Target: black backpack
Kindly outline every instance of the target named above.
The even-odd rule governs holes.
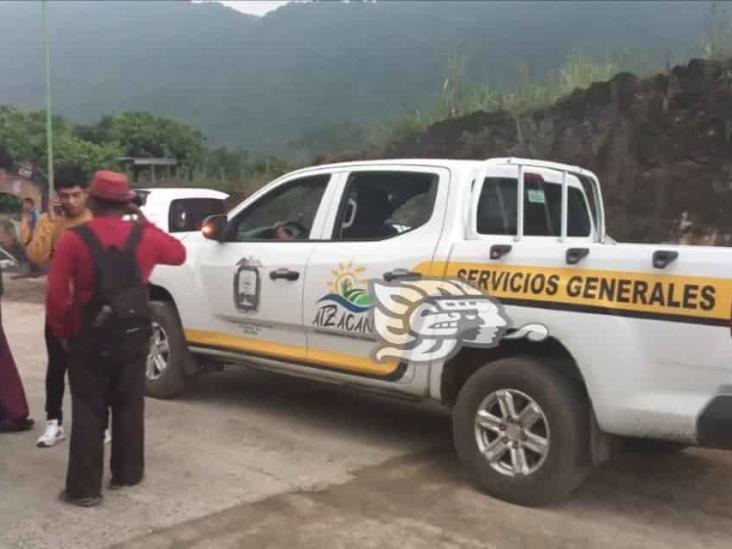
[[[143,234],[143,226],[136,223],[131,230],[123,250],[115,246],[105,248],[88,225],[84,224],[74,229],[88,247],[95,264],[95,285],[94,296],[83,312],[82,343],[86,350],[93,353],[97,356],[109,358],[115,361],[122,361],[147,355],[151,333],[151,321],[148,290],[142,279],[137,261],[136,251]]]

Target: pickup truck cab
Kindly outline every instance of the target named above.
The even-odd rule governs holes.
[[[656,450],[695,445],[732,448],[732,345],[730,327],[732,249],[620,243],[607,239],[601,189],[595,174],[578,167],[529,159],[500,158],[471,161],[417,159],[359,162],[318,166],[290,173],[265,186],[225,216],[208,218],[201,232],[185,239],[189,259],[182,268],[158,267],[152,279],[154,333],[148,365],[147,394],[166,399],[179,393],[190,379],[213,364],[239,364],[416,399],[434,399],[452,409],[454,441],[458,455],[478,486],[495,497],[530,506],[559,500],[580,485],[591,465],[607,458],[615,440],[643,439]]]

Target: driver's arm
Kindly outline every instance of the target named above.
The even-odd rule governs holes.
[[[290,240],[293,238],[284,228],[286,224],[285,222],[276,222],[273,228],[273,234],[277,240]]]

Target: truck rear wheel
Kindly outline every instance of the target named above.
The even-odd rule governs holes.
[[[479,488],[495,498],[522,505],[533,506],[551,503],[564,499],[583,482],[590,466],[589,443],[589,404],[581,386],[533,357],[515,357],[496,361],[481,368],[469,378],[459,394],[453,414],[453,435],[457,453]]]
[[[154,301],[150,304],[152,316],[152,327],[153,331],[146,366],[146,395],[157,399],[169,399],[175,397],[185,389],[187,382],[184,370],[188,352],[183,332],[177,312],[172,304],[164,301]]]

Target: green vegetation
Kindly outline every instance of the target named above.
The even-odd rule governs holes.
[[[709,11],[705,19],[704,30],[705,37],[702,49],[704,58],[712,60],[719,60],[728,57],[732,54],[732,24],[727,10],[727,6],[717,1],[713,1],[710,5]]]
[[[308,143],[312,149],[314,143],[318,144],[317,151],[330,153],[369,146],[377,150],[421,132],[434,123],[459,117],[478,111],[492,111],[505,110],[516,114],[547,106],[576,89],[589,87],[593,82],[605,81],[621,71],[629,71],[642,74],[651,72],[653,67],[644,63],[639,55],[632,56],[624,50],[613,55],[593,56],[574,49],[557,69],[546,74],[542,81],[533,77],[531,67],[526,63],[518,63],[514,86],[499,88],[487,80],[483,84],[472,85],[467,82],[464,57],[457,53],[449,56],[437,99],[432,105],[410,110],[399,116],[367,126],[358,126],[352,123],[342,122],[306,132],[295,145]]]
[[[431,124],[480,111],[505,110],[515,115],[550,105],[562,96],[626,70],[641,75],[689,57],[721,58],[732,53],[732,25],[723,2],[467,2],[458,4],[445,2],[320,2],[288,5],[262,19],[247,17],[216,4],[151,2],[137,3],[49,3],[54,79],[54,104],[63,115],[54,117],[55,156],[58,162],[78,162],[89,170],[118,166],[123,156],[177,157],[181,176],[196,185],[214,186],[232,192],[247,192],[288,170],[312,162],[315,157],[350,151],[384,151],[388,145],[425,130]],[[26,108],[0,106],[0,144],[14,157],[45,165],[44,113],[35,109],[43,104],[39,6],[32,3],[0,2],[0,51],[13,52],[0,57],[0,99]]]
[[[577,89],[585,89],[595,82],[607,81],[621,71],[632,72],[641,77],[663,69],[658,58],[654,62],[638,52],[630,53],[626,48],[612,55],[592,56],[574,48],[557,69],[546,72],[543,79],[533,78],[530,65],[520,62],[516,69],[516,76],[512,87],[494,87],[489,80],[477,85],[468,84],[465,74],[463,57],[456,53],[448,58],[439,98],[432,107],[414,110],[372,127],[369,133],[371,145],[379,149],[408,136],[421,132],[434,123],[463,116],[478,111],[492,111],[505,110],[515,115],[551,105],[559,99]],[[687,57],[697,54],[708,60],[722,60],[732,56],[732,23],[725,3],[714,1],[707,4],[703,28],[703,40],[699,49],[693,50]],[[670,59],[666,58],[666,68],[670,68]]]
[[[144,111],[181,121],[201,130],[213,145],[241,148],[260,154],[322,153],[357,143],[364,127],[407,113],[410,118],[381,133],[400,135],[412,127],[427,124],[445,78],[445,62],[452,52],[460,52],[464,83],[462,92],[451,85],[445,93],[466,94],[477,104],[488,105],[496,95],[519,95],[520,101],[539,101],[525,89],[518,93],[517,61],[524,60],[532,82],[543,82],[564,63],[574,47],[596,60],[605,52],[624,48],[645,54],[654,66],[663,66],[669,52],[681,56],[699,49],[709,2],[652,2],[578,1],[546,2],[315,2],[287,5],[262,18],[248,17],[218,4],[181,2],[48,2],[52,52],[54,110],[75,123],[92,124],[107,115],[131,111]],[[40,9],[38,2],[0,2],[0,102],[38,109],[43,107],[43,57]],[[287,144],[299,141],[299,146],[291,152]]]
[[[516,81],[512,89],[502,89],[492,86],[490,82],[472,86],[466,83],[462,58],[455,54],[448,59],[446,73],[439,98],[431,109],[415,110],[373,127],[370,133],[370,144],[378,148],[424,130],[430,125],[440,121],[456,118],[478,111],[491,111],[504,110],[517,114],[550,105],[576,89],[589,87],[593,82],[605,81],[621,71],[646,72],[650,71],[624,52],[612,56],[594,57],[574,49],[557,70],[551,72],[541,81],[534,78],[528,63],[518,63]]]
[[[179,162],[182,175],[194,185],[213,186],[233,192],[249,192],[267,180],[291,169],[290,165],[275,157],[258,158],[243,150],[233,150],[222,147],[208,149],[204,135],[195,128],[168,118],[156,117],[146,112],[127,112],[114,117],[107,116],[95,124],[74,126],[58,115],[54,117],[54,160],[57,165],[68,163],[78,164],[90,173],[99,169],[120,169],[120,158],[127,156],[148,157],[175,157]],[[46,164],[45,112],[41,111],[27,111],[11,106],[0,105],[0,150],[6,150],[15,161],[28,161],[43,168]]]
[[[190,126],[165,117],[158,117],[146,112],[128,112],[115,116],[105,116],[97,124],[75,127],[74,132],[78,138],[97,145],[116,144],[126,156],[168,158],[176,158],[182,167],[193,170],[202,168],[205,156],[205,138],[200,131]]]
[[[13,159],[30,161],[38,166],[45,167],[47,160],[45,122],[45,111],[26,111],[10,106],[0,105],[0,148],[6,149]],[[54,115],[54,161],[59,164],[70,162],[79,164],[88,171],[114,167],[122,153],[121,147],[115,143],[94,143],[75,136],[72,129],[62,117]]]
[[[219,148],[207,151],[205,170],[193,173],[190,178],[192,185],[215,188],[229,193],[238,195],[251,193],[273,179],[303,165],[289,162],[276,156],[256,157],[244,150],[237,151],[224,148]]]
[[[124,156],[153,157],[176,157],[182,169],[179,173],[193,185],[219,188],[231,193],[248,193],[287,171],[312,162],[313,154],[337,154],[346,150],[359,150],[369,147],[380,152],[391,144],[423,131],[432,124],[476,112],[504,110],[516,114],[547,106],[577,88],[586,88],[594,82],[607,80],[620,71],[649,72],[649,68],[625,52],[610,56],[594,57],[574,49],[556,70],[547,73],[542,81],[534,78],[529,64],[518,63],[514,88],[500,89],[487,81],[478,85],[468,84],[463,57],[455,52],[447,60],[445,74],[433,105],[407,112],[403,115],[367,126],[344,120],[303,132],[300,139],[288,143],[286,155],[256,155],[245,149],[208,145],[204,134],[191,126],[172,119],[138,111],[103,117],[98,123],[74,126],[58,115],[54,120],[54,144],[57,163],[72,162],[80,164],[89,171],[104,168],[120,168],[119,159]],[[44,111],[26,111],[10,106],[0,106],[0,148],[5,147],[14,158],[29,160],[40,166],[45,165]],[[708,41],[710,51],[723,51],[721,37]],[[725,36],[720,30],[715,30],[715,37]]]

